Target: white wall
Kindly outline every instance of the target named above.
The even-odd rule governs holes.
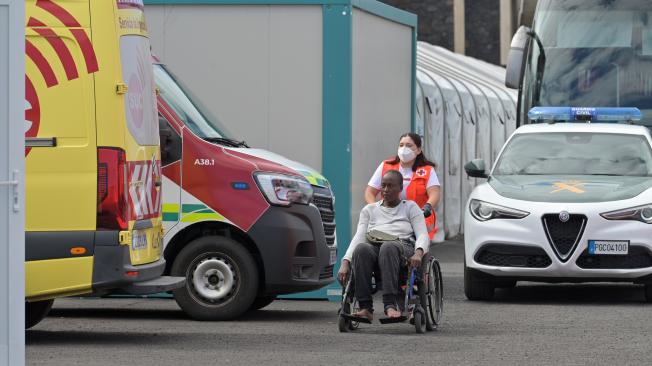
[[[0,339],[0,366],[11,365],[24,365],[24,282],[24,213],[23,209],[24,171],[24,72],[24,2],[20,0],[0,0],[0,274]],[[19,185],[10,184],[15,180],[19,181]]]
[[[412,60],[412,29],[408,27],[354,8],[353,15],[353,51],[352,78],[353,82],[352,151],[352,178],[351,221],[354,232],[360,211],[365,204],[363,194],[369,178],[382,160],[396,155],[399,137],[402,133],[410,132]]]
[[[267,149],[322,170],[322,6],[240,5],[148,5],[146,12],[154,51],[192,91],[195,96],[232,132],[235,138],[246,140],[250,146]]]

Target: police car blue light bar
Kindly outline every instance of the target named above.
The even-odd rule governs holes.
[[[578,121],[603,122],[635,122],[641,120],[642,115],[639,109],[630,107],[623,108],[597,107],[599,108],[589,107],[534,107],[528,113],[528,117],[535,122],[574,122]]]

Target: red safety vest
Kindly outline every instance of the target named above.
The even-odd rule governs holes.
[[[428,199],[427,190],[427,184],[434,168],[428,164],[417,168],[413,174],[410,182],[406,189],[406,198],[416,202],[420,208],[423,208]],[[432,215],[425,219],[430,239],[431,241],[437,231],[436,222],[436,217],[433,206]],[[399,171],[400,162],[392,165],[391,160],[383,161],[382,177],[388,170],[395,170]]]

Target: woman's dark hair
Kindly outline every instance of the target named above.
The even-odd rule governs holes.
[[[429,165],[436,169],[436,164],[427,159],[422,151],[415,159],[414,165],[412,167],[413,172],[417,170],[418,167],[426,166]],[[415,144],[418,148],[422,148],[422,139],[418,134],[409,132],[410,133],[405,133],[400,136],[399,141],[405,137],[409,137]],[[396,164],[400,162],[400,159],[397,154],[394,159],[386,161],[391,164]]]

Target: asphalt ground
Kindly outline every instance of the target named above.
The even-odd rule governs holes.
[[[332,302],[288,300],[278,301],[237,321],[221,322],[199,322],[188,319],[172,299],[58,299],[48,319],[26,332],[26,357],[28,365],[294,365],[646,365],[652,364],[652,305],[645,304],[642,287],[628,284],[562,284],[556,285],[521,283],[514,289],[497,290],[496,300],[489,302],[470,302],[464,297],[462,272],[463,246],[460,241],[449,241],[434,248],[444,270],[445,310],[443,323],[438,331],[418,335],[410,324],[363,325],[354,333],[338,333],[336,312],[340,304]]]

